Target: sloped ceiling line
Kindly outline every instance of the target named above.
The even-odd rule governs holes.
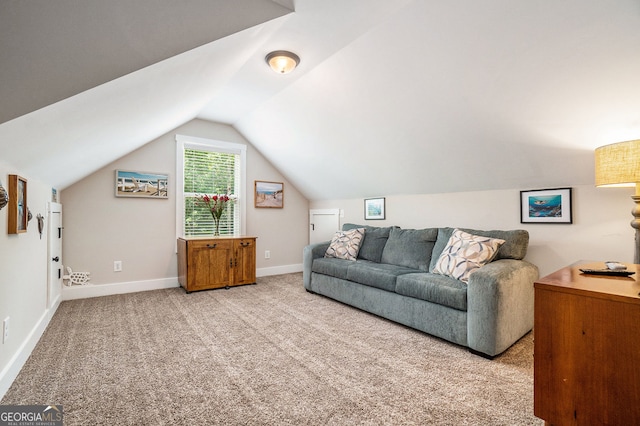
[[[178,2],[171,0],[84,0],[80,2],[73,0],[54,0],[50,1],[0,1],[0,97],[4,105],[0,112],[0,123],[8,121],[176,55],[292,12],[291,8],[284,7],[282,2],[267,0],[195,0]]]

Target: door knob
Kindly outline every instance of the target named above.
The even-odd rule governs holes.
[[[53,256],[52,261],[58,262],[59,261],[59,257],[57,256],[55,257],[54,258]]]

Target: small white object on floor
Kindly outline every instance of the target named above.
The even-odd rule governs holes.
[[[62,276],[63,280],[67,281],[66,286],[76,285],[86,285],[90,279],[90,272],[73,272],[71,268],[67,266],[66,268],[67,274]]]

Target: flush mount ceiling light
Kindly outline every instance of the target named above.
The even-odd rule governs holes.
[[[291,52],[282,50],[277,50],[279,51],[274,51],[268,54],[265,58],[266,61],[273,70],[278,73],[285,74],[291,72],[300,63],[300,58],[295,54]]]

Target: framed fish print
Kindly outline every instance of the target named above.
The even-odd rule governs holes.
[[[554,189],[547,189],[520,191],[521,223],[565,224],[572,224],[572,188],[556,188]]]

